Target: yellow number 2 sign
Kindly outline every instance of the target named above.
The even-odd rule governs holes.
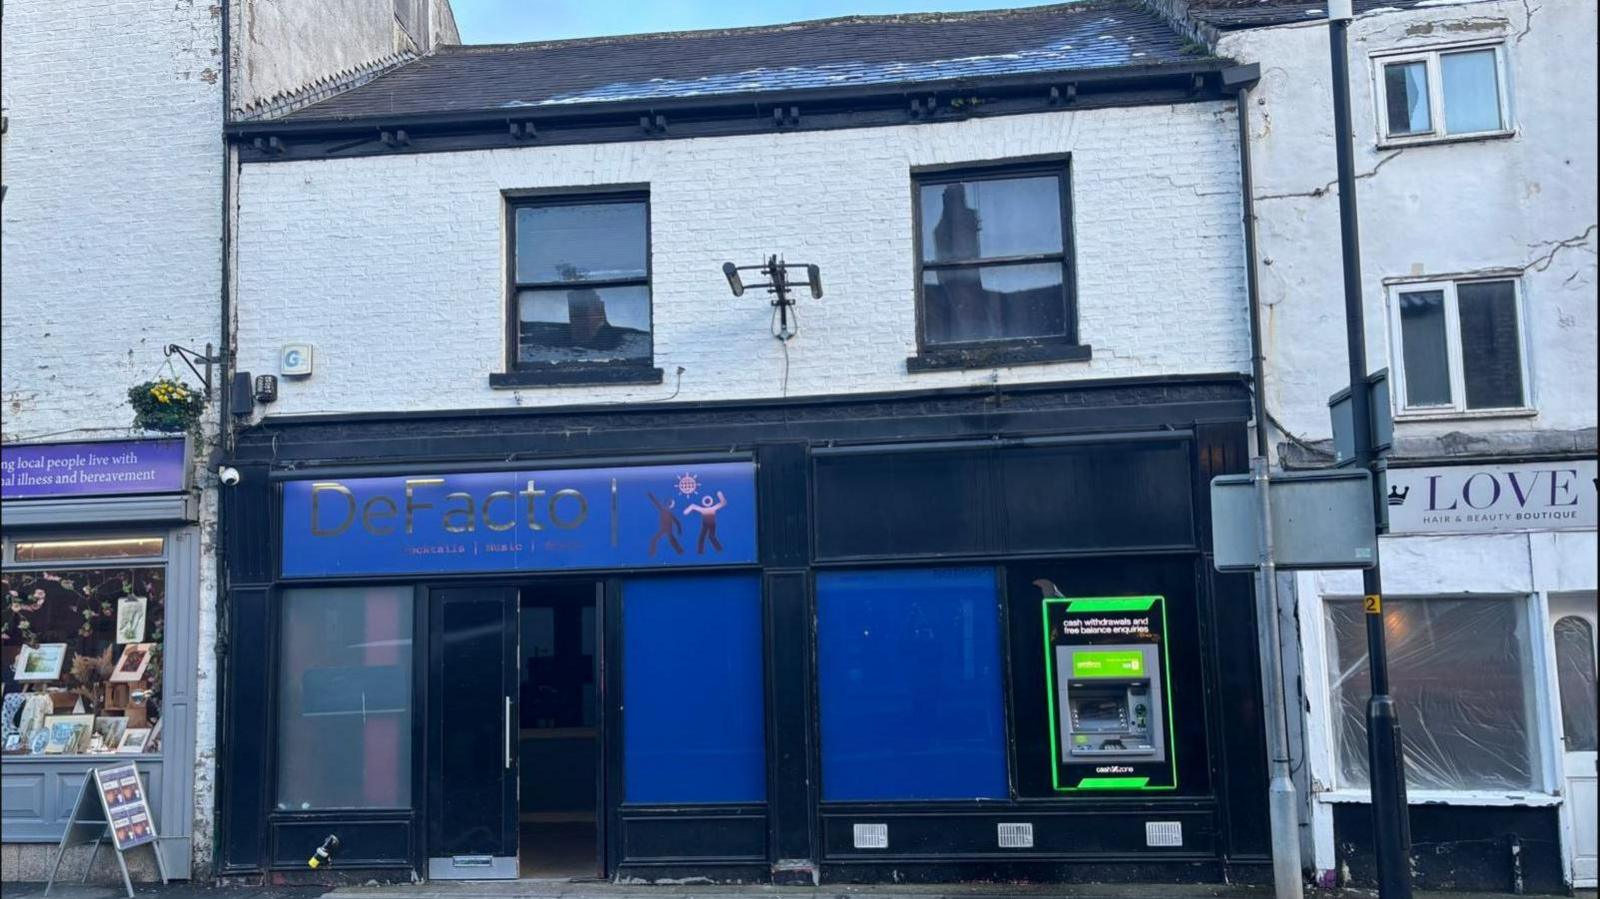
[[[1369,615],[1382,615],[1382,602],[1381,595],[1373,594],[1365,595],[1364,602],[1365,613]]]

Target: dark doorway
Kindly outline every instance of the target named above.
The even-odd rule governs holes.
[[[521,588],[519,595],[519,822],[520,876],[524,878],[592,878],[602,876],[599,791],[600,749],[600,585],[593,581],[539,583]]]
[[[428,846],[429,879],[506,879],[518,876],[516,769],[509,726],[515,716],[516,588],[500,586],[432,589],[429,602],[430,659],[428,729]]]

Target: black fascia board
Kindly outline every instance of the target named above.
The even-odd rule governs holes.
[[[714,455],[742,452],[764,442],[802,440],[817,446],[849,446],[877,443],[916,445],[961,437],[997,447],[1050,435],[1166,432],[1190,423],[1246,421],[1250,415],[1248,377],[1241,373],[1220,372],[1174,376],[1149,376],[1008,385],[979,385],[854,394],[735,400],[577,404],[563,406],[272,416],[240,430],[231,458],[235,464],[265,463],[282,470],[354,466],[372,474],[393,463],[480,467],[547,459],[632,458],[660,453]]]
[[[997,397],[1191,385],[1218,385],[1248,389],[1250,378],[1246,372],[1206,372],[1022,382],[996,385],[970,385],[845,393],[810,394],[794,396],[698,400],[570,403],[538,406],[502,406],[416,411],[382,410],[365,412],[307,413],[265,416],[247,429],[254,431],[273,428],[360,422],[383,422],[394,423],[495,418],[530,419],[591,414],[747,411],[851,406],[964,397]]]
[[[1043,111],[1052,108],[1090,108],[1226,98],[1219,75],[1235,61],[1212,56],[1180,62],[873,85],[784,90],[419,113],[366,115],[334,118],[287,118],[227,123],[224,135],[240,147],[242,161],[255,162],[387,154],[724,135],[845,127],[864,127]],[[949,99],[978,93],[1028,101],[1009,108],[970,107],[917,118],[911,114],[911,101],[933,96]],[[801,122],[780,127],[772,122],[772,110],[798,106]],[[665,116],[666,131],[648,135],[639,132],[639,120]],[[509,125],[533,124],[538,137],[520,141],[510,136]],[[256,148],[257,141],[279,141],[276,147]],[[406,140],[379,139],[405,131]],[[831,117],[825,122],[815,121],[819,114]]]

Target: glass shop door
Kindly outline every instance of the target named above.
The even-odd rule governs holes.
[[[517,733],[518,729],[518,593],[514,587],[433,588],[429,596],[429,678],[427,702],[427,874],[430,879],[515,879],[518,875]]]

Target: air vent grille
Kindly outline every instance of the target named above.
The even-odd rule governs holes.
[[[1146,843],[1148,847],[1179,847],[1183,846],[1182,822],[1161,822],[1147,821],[1145,825],[1146,833]]]
[[[857,823],[853,825],[853,844],[856,849],[884,849],[888,847],[888,824],[878,823],[869,824]]]
[[[1033,824],[1029,823],[998,823],[997,828],[997,840],[999,848],[1034,848]]]

